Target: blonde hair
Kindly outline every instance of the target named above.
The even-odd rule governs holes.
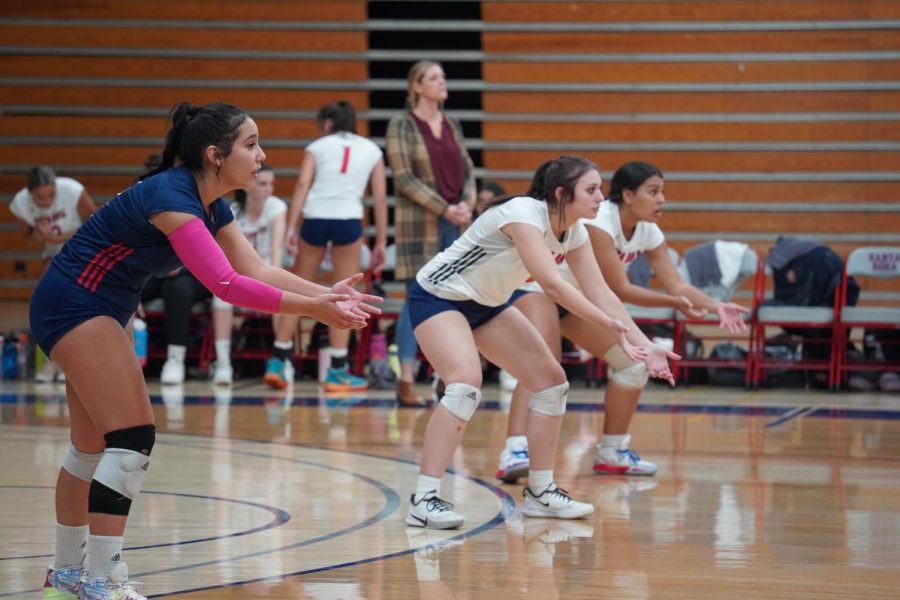
[[[418,102],[419,96],[414,89],[415,85],[421,81],[429,68],[436,66],[442,69],[441,63],[427,60],[423,60],[415,63],[411,66],[408,75],[408,94],[406,103],[409,110],[413,110]],[[439,108],[443,109],[442,102]]]

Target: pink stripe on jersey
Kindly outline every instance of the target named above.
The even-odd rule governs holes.
[[[105,276],[112,268],[122,260],[133,253],[135,249],[127,248],[111,259],[103,266],[98,271],[98,277],[96,277],[90,287],[90,291],[94,292]]]
[[[115,244],[98,252],[85,268],[79,277],[77,283],[90,290],[95,292],[98,282],[113,265],[126,256],[131,254],[134,250],[125,247],[120,243]]]

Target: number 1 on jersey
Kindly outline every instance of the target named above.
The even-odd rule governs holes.
[[[345,145],[344,149],[342,163],[340,171],[341,175],[347,173],[348,166],[350,154],[350,147]]]

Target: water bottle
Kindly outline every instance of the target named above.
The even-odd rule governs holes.
[[[18,353],[17,348],[18,340],[13,336],[5,338],[2,357],[2,375],[4,379],[15,379],[18,375]]]
[[[133,322],[134,338],[135,351],[141,366],[143,367],[147,365],[148,337],[147,325],[144,320],[136,317]]]
[[[393,343],[388,346],[388,362],[392,370],[399,379],[401,369],[400,365],[400,361],[398,355],[398,345]]]
[[[5,339],[3,335],[0,335],[0,379],[3,379],[2,359],[4,343]]]

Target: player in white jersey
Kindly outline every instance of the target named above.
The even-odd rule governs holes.
[[[52,169],[46,166],[36,166],[29,170],[26,176],[27,185],[16,194],[10,204],[10,211],[23,222],[24,234],[27,239],[42,244],[42,254],[45,268],[49,265],[50,259],[57,254],[66,240],[73,236],[81,225],[96,209],[94,202],[81,183],[71,178],[57,177]]]
[[[273,195],[275,175],[270,165],[263,163],[250,189],[235,191],[235,200],[230,207],[237,223],[244,235],[266,264],[281,268],[285,232],[287,207],[284,201]],[[212,382],[221,385],[231,385],[233,378],[233,369],[230,358],[233,321],[233,306],[215,296],[212,301],[215,337],[216,365]],[[277,328],[277,322],[283,315],[272,315],[273,327]]]
[[[580,518],[592,514],[593,505],[574,501],[554,482],[553,463],[568,387],[564,371],[536,330],[520,312],[509,305],[508,298],[524,282],[533,276],[556,300],[594,326],[595,334],[604,339],[607,347],[617,347],[626,363],[644,358],[655,373],[668,374],[665,351],[656,347],[634,326],[621,303],[606,286],[587,241],[587,234],[579,219],[594,217],[602,199],[600,176],[595,166],[585,158],[565,156],[544,163],[535,174],[528,196],[502,200],[487,209],[451,247],[437,255],[419,271],[408,298],[415,335],[428,360],[446,382],[445,391],[426,428],[420,473],[406,520],[408,526],[444,529],[460,527],[465,519],[440,497],[440,480],[462,438],[466,425],[481,400],[482,371],[479,352],[492,362],[508,370],[534,392],[529,401],[528,435],[534,455],[534,469],[525,494],[524,514],[537,517]],[[562,279],[557,265],[566,257],[582,291]]]
[[[386,187],[384,161],[380,148],[369,140],[356,134],[355,110],[348,101],[336,101],[320,108],[317,121],[323,136],[311,143],[306,149],[288,216],[286,244],[289,252],[296,254],[295,272],[313,281],[329,247],[334,276],[338,280],[346,278],[343,273],[354,274],[359,269],[362,238],[363,198],[368,186],[373,200],[376,237],[371,256],[372,265],[376,271],[385,262],[387,227]],[[329,327],[330,367],[323,383],[326,391],[344,392],[368,387],[365,379],[349,373],[347,360],[349,332]],[[286,387],[291,376],[290,360],[298,317],[279,318],[272,356],[267,363],[264,379],[270,386],[280,389]],[[298,225],[302,213],[303,223],[298,235]]]
[[[623,301],[642,306],[675,308],[692,318],[702,317],[707,311],[719,313],[720,326],[734,333],[747,329],[742,315],[749,312],[746,308],[711,298],[682,280],[670,259],[664,235],[656,223],[661,216],[665,201],[663,176],[659,170],[647,163],[631,162],[618,169],[612,178],[609,201],[603,203],[595,218],[585,221],[594,255],[609,286]],[[612,364],[605,400],[603,435],[596,449],[593,470],[599,474],[654,475],[658,466],[643,459],[630,448],[628,431],[648,373],[618,369]],[[560,316],[555,302],[544,293],[524,293],[513,303],[534,322],[558,357],[560,355],[560,334],[595,355],[607,358],[591,336],[585,334],[584,323],[575,315]],[[528,473],[529,455],[525,438],[528,390],[520,384],[514,393],[510,413],[507,444],[501,456],[497,477],[509,483]],[[644,252],[667,293],[658,292],[630,284],[624,268]]]
[[[26,187],[17,192],[10,204],[10,212],[23,223],[23,234],[28,241],[42,244],[43,271],[47,269],[53,256],[59,252],[66,240],[72,237],[85,220],[97,210],[94,202],[81,183],[71,178],[57,177],[54,171],[49,166],[35,166],[26,173]],[[64,380],[64,375],[48,358],[40,370],[35,375],[35,380],[41,383],[47,383],[57,380]]]

